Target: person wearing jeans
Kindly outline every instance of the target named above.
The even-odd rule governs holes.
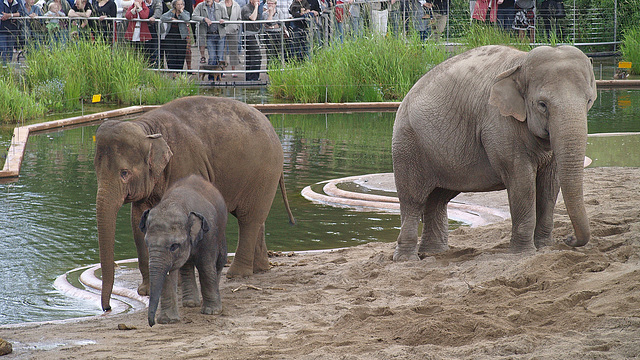
[[[247,71],[246,78],[247,81],[258,81],[260,76],[260,72],[253,72],[261,69],[261,58],[260,49],[257,37],[261,27],[261,23],[251,23],[261,19],[262,14],[259,13],[259,0],[250,0],[248,4],[241,8],[241,17],[243,21],[248,21],[245,25],[243,37],[245,42],[246,60],[245,67]]]

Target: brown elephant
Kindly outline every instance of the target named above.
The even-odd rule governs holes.
[[[175,100],[132,121],[107,120],[96,130],[96,150],[94,162],[98,186],[96,201],[96,212],[102,276],[102,309],[110,310],[109,302],[114,282],[114,251],[116,216],[123,203],[131,203],[131,222],[143,281],[137,291],[142,295],[149,295],[149,257],[143,234],[138,227],[143,212],[157,204],[169,186],[181,178],[195,174],[214,184],[223,196],[229,212],[238,219],[239,235],[236,254],[226,276],[246,276],[269,269],[264,226],[279,183],[290,222],[295,223],[287,200],[283,174],[283,153],[280,141],[268,119],[253,107],[232,99],[198,96]]]
[[[531,251],[550,242],[553,225],[553,211],[560,188],[575,232],[565,242],[571,246],[584,246],[590,239],[590,230],[583,199],[583,167],[587,138],[587,113],[597,96],[595,79],[590,59],[573,46],[539,47],[527,53],[505,46],[487,46],[477,48],[451,58],[435,67],[421,78],[408,93],[398,109],[393,131],[392,150],[394,172],[401,213],[401,227],[393,260],[418,260],[418,252],[440,252],[448,249],[447,203],[461,192],[507,190],[512,220],[511,250],[515,252]],[[419,219],[424,223],[419,249],[417,245]]]

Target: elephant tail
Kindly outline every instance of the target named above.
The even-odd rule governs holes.
[[[281,172],[280,181],[279,179],[279,184],[283,199],[286,210],[289,218],[290,224],[291,225],[295,225],[296,222],[289,205],[286,190],[284,179],[284,174],[285,173]]]

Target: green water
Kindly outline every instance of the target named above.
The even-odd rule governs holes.
[[[95,216],[96,181],[93,166],[95,126],[30,136],[19,181],[0,185],[0,324],[60,319],[101,313],[99,304],[70,299],[53,289],[54,278],[71,269],[99,262]],[[289,226],[279,191],[276,196],[267,224],[267,245],[272,250],[305,250],[351,246],[372,241],[395,241],[400,223],[398,215],[356,211],[313,204],[301,196],[300,192],[305,186],[329,179],[355,175],[393,171],[390,152],[394,113],[375,114],[271,115],[271,120],[280,137],[285,155],[285,179],[290,203],[297,221],[297,226]],[[589,117],[589,128],[591,133],[640,131],[640,91],[601,91]],[[640,166],[640,137],[636,136],[589,138],[588,155],[595,160],[592,166]],[[128,215],[129,207],[125,205],[118,215],[115,253],[116,260],[136,257]],[[228,233],[230,251],[234,251],[237,234],[235,219],[231,218]],[[0,129],[0,148],[6,151],[10,143],[12,129]]]

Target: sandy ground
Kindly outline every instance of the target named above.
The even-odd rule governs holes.
[[[271,271],[245,279],[224,282],[221,286],[224,310],[221,316],[202,316],[198,309],[181,308],[182,323],[148,327],[145,311],[76,322],[0,328],[0,337],[13,343],[14,352],[2,359],[243,359],[625,359],[640,357],[640,168],[597,168],[585,170],[585,196],[592,232],[591,242],[584,248],[570,249],[561,242],[572,230],[562,202],[556,208],[554,237],[558,244],[526,256],[509,254],[510,220],[475,228],[459,228],[450,235],[451,251],[417,262],[395,263],[391,261],[394,243],[374,243],[328,253],[274,257]],[[118,330],[119,323],[136,329]]]

